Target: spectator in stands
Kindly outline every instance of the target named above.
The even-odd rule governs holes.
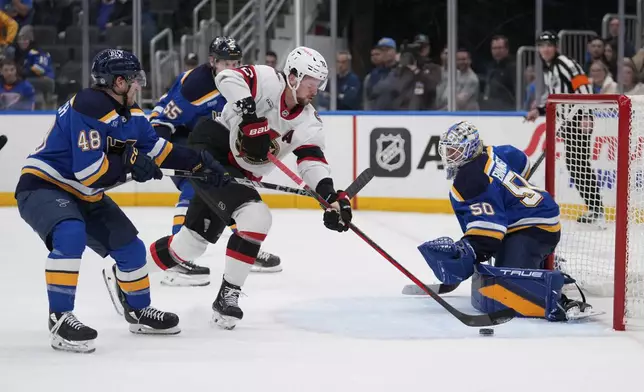
[[[27,25],[21,28],[18,34],[16,54],[14,59],[23,77],[34,86],[36,93],[36,108],[55,107],[55,102],[53,102],[53,96],[55,88],[55,76],[52,61],[49,53],[39,49],[34,40],[33,26]]]
[[[273,51],[270,50],[266,52],[265,65],[271,66],[272,68],[276,68],[277,66],[277,58],[278,60],[277,54]]]
[[[593,93],[598,94],[614,94],[618,92],[618,88],[617,84],[611,76],[609,70],[607,66],[604,62],[600,60],[595,60],[591,65],[589,74],[593,89]]]
[[[2,78],[2,83],[0,86],[0,110],[34,110],[35,100],[35,94],[33,86],[27,81],[21,79],[18,74],[16,65],[14,61],[9,59],[5,59],[0,64],[0,71]]]
[[[536,107],[536,76],[534,66],[530,65],[526,67],[524,73],[525,95],[523,106],[523,110],[529,111]]]
[[[361,82],[357,75],[351,71],[351,63],[352,57],[349,51],[338,51],[336,56],[337,82],[337,110],[360,110]],[[318,95],[318,103],[320,110],[325,109],[330,109],[330,83],[328,83],[325,91]]]
[[[609,70],[612,75],[617,75],[617,40],[604,40],[604,56]]]
[[[400,64],[390,72],[384,80],[377,84],[374,88],[375,92],[379,97],[375,104],[378,110],[428,110],[433,107],[432,99],[435,99],[435,91],[430,87],[433,82],[430,80],[429,75],[421,70],[418,66],[418,62],[415,53],[407,51],[400,54]]]
[[[624,94],[631,95],[644,95],[644,84],[641,83],[639,77],[637,70],[633,61],[624,61],[623,71],[624,89]]]
[[[478,99],[479,89],[479,80],[476,74],[471,68],[471,57],[469,51],[465,49],[459,49],[456,54],[456,66],[457,70],[456,91],[456,110],[463,111],[479,111]],[[447,110],[448,106],[448,76],[446,76],[438,87],[436,107],[440,110]],[[445,65],[447,65],[447,53],[445,53]]]
[[[585,73],[589,75],[590,68],[592,63],[596,61],[601,61],[608,65],[608,61],[605,55],[605,41],[601,38],[597,36],[590,39],[588,43],[588,56],[583,68]]]
[[[509,42],[508,38],[502,35],[497,35],[492,38],[491,43],[491,53],[493,60],[488,66],[486,72],[482,101],[481,103],[483,110],[487,110],[506,111],[515,110],[516,106],[515,89],[516,91],[516,65],[509,53]]]
[[[363,84],[362,94],[363,110],[372,110],[371,104],[367,97],[367,91],[366,86],[369,85],[371,77],[371,73],[368,73],[364,79]],[[371,49],[370,55],[370,59],[374,70],[382,65],[382,52],[379,48],[375,47]]]
[[[189,53],[185,56],[184,61],[184,71],[187,71],[193,69],[199,65],[198,57],[197,54],[193,53]]]
[[[13,57],[14,50],[11,46],[15,39],[16,35],[18,31],[18,23],[6,13],[0,10],[0,53],[5,57]]]
[[[618,17],[614,17],[609,21],[608,30],[608,36],[603,38],[607,40],[613,40],[617,43],[620,41],[618,40],[619,34],[619,29],[620,21]],[[632,42],[625,38],[624,47],[624,57],[631,57],[635,54],[635,50],[634,46]],[[617,45],[612,48],[617,52]]]
[[[387,110],[381,108],[390,106],[386,101],[386,97],[388,93],[386,88],[378,88],[378,85],[386,79],[391,70],[397,67],[397,44],[392,38],[384,37],[377,42],[376,48],[380,50],[381,54],[381,64],[370,72],[368,84],[364,86],[369,107],[373,110]]]
[[[33,0],[0,0],[0,10],[3,10],[17,22],[20,27],[27,25],[32,24],[33,16],[34,15],[33,8]]]
[[[441,66],[433,62],[430,56],[431,52],[431,47],[429,39],[425,34],[418,34],[414,40],[414,44],[419,46],[418,53],[416,59],[419,69],[425,74],[427,79],[430,83],[426,87],[426,95],[431,103],[425,109],[432,109],[436,99],[436,90],[438,85],[441,81],[442,75]]]

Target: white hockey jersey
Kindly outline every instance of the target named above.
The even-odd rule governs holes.
[[[330,169],[323,153],[324,147],[324,139],[322,121],[313,106],[309,104],[304,107],[298,105],[289,111],[285,102],[285,94],[291,94],[284,74],[264,65],[256,65],[221,71],[216,77],[216,84],[220,92],[227,100],[221,115],[216,119],[230,131],[229,144],[236,161],[241,168],[250,172],[257,177],[261,177],[272,171],[276,166],[269,161],[259,163],[244,157],[239,157],[239,151],[236,144],[238,129],[243,117],[236,111],[235,102],[252,95],[256,105],[256,116],[266,117],[270,128],[280,135],[272,141],[271,153],[281,160],[290,153],[294,153],[297,157],[298,170],[300,175],[308,185],[315,189],[319,181],[330,176]]]

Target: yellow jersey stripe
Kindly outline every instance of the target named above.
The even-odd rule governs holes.
[[[103,197],[103,192],[98,193],[90,196],[83,194],[69,185],[60,182],[52,178],[47,174],[43,172],[36,168],[23,168],[20,174],[31,174],[36,176],[55,185],[78,198],[90,202],[95,202],[100,201]]]
[[[108,171],[109,167],[109,161],[105,155],[104,157],[101,166],[98,171],[89,177],[81,181],[82,184],[86,186],[90,186],[94,183]]]
[[[453,185],[451,188],[451,190],[452,194],[455,199],[460,202],[463,202],[464,200],[464,199],[460,193],[457,190]]]
[[[474,235],[490,237],[495,238],[501,241],[504,237],[504,233],[497,231],[493,230],[489,230],[478,228],[471,228],[464,233],[464,235]]]
[[[167,142],[160,154],[154,159],[155,162],[157,166],[161,166],[161,165],[173,149],[173,144],[169,142]]]
[[[119,116],[114,109],[107,114],[101,118],[100,117],[99,121],[107,124],[117,118]]]
[[[183,225],[185,221],[185,216],[183,215],[179,216],[174,216],[173,221],[173,225]]]
[[[214,98],[219,95],[219,90],[215,90],[211,92],[194,101],[190,103],[196,106],[197,106]]]
[[[561,230],[561,226],[560,223],[558,223],[554,225],[524,225],[511,228],[509,228],[507,232],[511,233],[528,228],[535,227],[545,231],[552,232],[557,232]]]
[[[493,151],[492,146],[488,146],[490,147],[487,147],[488,160],[487,161],[484,169],[485,173],[489,175],[489,171],[492,165],[493,161]]]
[[[188,70],[181,79],[181,84],[183,84],[183,83],[186,78],[193,70]],[[162,96],[161,99],[163,98]]]

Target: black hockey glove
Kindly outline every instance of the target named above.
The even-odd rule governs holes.
[[[242,121],[239,126],[238,139],[238,149],[241,156],[246,156],[250,159],[256,161],[265,161],[270,150],[272,139],[278,136],[276,132],[270,129],[267,119],[264,117],[257,117],[255,103],[253,97],[247,97],[234,103],[236,110],[242,117]]]
[[[272,138],[276,137],[277,133],[271,130],[265,117],[250,119],[244,119],[239,126],[239,151],[242,156],[246,156],[252,160],[261,161],[265,161],[272,145]]]
[[[349,230],[349,225],[352,219],[352,211],[349,197],[344,191],[339,190],[326,197],[326,201],[330,204],[332,208],[328,208],[325,210],[323,218],[324,224],[328,229],[343,232]]]
[[[207,178],[198,180],[209,186],[218,188],[224,186],[230,182],[230,178],[229,174],[226,170],[210,153],[203,149],[200,153],[200,163],[192,169],[193,173],[200,174],[205,174]]]
[[[152,159],[145,154],[140,154],[137,148],[130,144],[127,144],[124,149],[123,154],[123,162],[126,174],[131,172],[132,179],[138,182],[145,182],[154,179],[161,179],[163,175],[160,169]]]

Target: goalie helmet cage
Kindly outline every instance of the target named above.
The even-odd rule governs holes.
[[[546,108],[546,188],[560,205],[561,229],[561,240],[553,258],[558,268],[572,276],[588,294],[604,297],[613,296],[613,328],[617,330],[644,325],[644,96],[607,95],[553,94],[548,97]],[[599,219],[593,223],[588,213],[599,212]]]

